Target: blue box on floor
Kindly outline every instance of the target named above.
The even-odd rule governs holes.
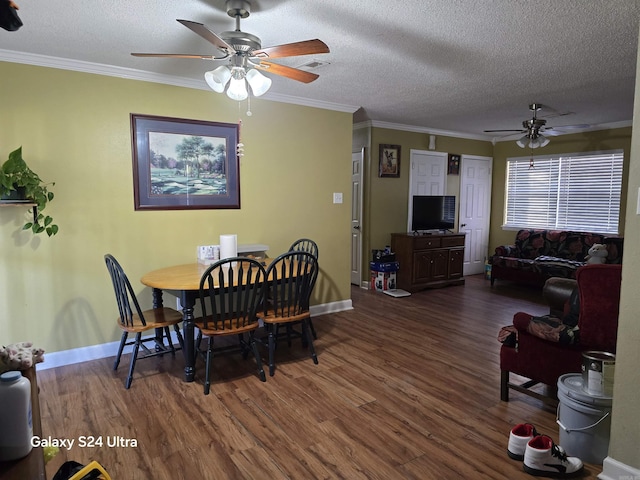
[[[372,271],[383,272],[395,272],[399,270],[399,262],[381,262],[372,261],[370,264],[370,268]]]
[[[396,288],[396,273],[399,268],[399,262],[370,262],[371,277],[370,286],[371,290],[381,291],[392,290]]]

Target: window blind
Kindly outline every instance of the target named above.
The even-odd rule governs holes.
[[[530,167],[531,158],[507,158],[506,200],[504,228],[543,228],[617,234],[619,223],[623,162],[623,151],[577,154],[566,156],[533,158],[534,168]]]

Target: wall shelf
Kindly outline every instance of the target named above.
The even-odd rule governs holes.
[[[24,207],[33,208],[33,213],[34,223],[36,223],[38,215],[37,208],[37,203],[27,200],[0,200],[0,207]]]
[[[0,207],[15,206],[24,206],[29,207],[36,206],[36,203],[29,201],[24,201],[4,200],[0,200]]]

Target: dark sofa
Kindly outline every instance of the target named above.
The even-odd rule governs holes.
[[[577,269],[585,264],[589,249],[595,242],[607,245],[608,254],[606,264],[620,264],[622,260],[623,238],[592,233],[557,230],[533,229],[521,229],[516,234],[514,244],[498,246],[489,261],[491,265],[491,286],[496,279],[507,280],[537,286],[543,286],[546,280],[552,277],[575,278],[575,273]]]

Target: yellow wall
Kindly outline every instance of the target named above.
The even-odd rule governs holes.
[[[621,305],[619,319],[616,366],[615,370],[611,432],[611,439],[609,447],[609,457],[632,467],[640,472],[640,401],[640,347],[640,322],[637,315],[640,310],[640,297],[637,292],[640,281],[640,249],[638,240],[640,236],[640,217],[637,213],[638,190],[640,186],[640,136],[635,131],[631,143],[630,165],[628,177],[628,194],[625,228],[625,248],[622,274]],[[640,60],[637,67],[634,114],[634,124],[640,124]],[[607,478],[615,478],[611,475]]]
[[[24,158],[45,181],[55,181],[55,200],[46,208],[61,229],[56,237],[35,236],[20,229],[28,215],[23,207],[0,208],[0,344],[29,340],[50,352],[114,341],[118,338],[115,300],[102,256],[109,251],[121,261],[145,307],[151,306],[151,292],[138,281],[147,270],[194,261],[196,245],[218,243],[219,234],[236,233],[240,244],[259,243],[269,244],[271,257],[283,252],[297,237],[311,237],[319,243],[321,272],[313,299],[315,305],[350,299],[350,190],[352,114],[252,99],[253,116],[247,117],[237,103],[213,92],[18,64],[0,62],[2,85],[2,113],[0,117],[0,159],[6,159],[10,151],[22,145]],[[232,123],[243,121],[241,136],[246,150],[240,166],[241,210],[134,211],[130,119],[130,113],[135,113]],[[332,204],[332,192],[344,192],[345,204]]]
[[[367,197],[364,222],[365,240],[363,247],[364,257],[363,276],[367,277],[372,249],[379,249],[391,243],[391,233],[407,232],[408,203],[410,168],[410,150],[428,150],[429,134],[410,132],[392,129],[373,127],[371,134],[371,146],[369,163],[365,172],[366,177],[365,186]],[[490,142],[457,138],[437,135],[435,152],[442,152],[491,157],[493,147]],[[379,144],[401,145],[400,178],[378,177]],[[447,175],[446,194],[460,196],[459,175]]]
[[[363,222],[364,242],[363,279],[367,279],[370,250],[384,247],[390,243],[390,233],[406,231],[408,209],[409,169],[410,149],[428,150],[429,134],[399,130],[371,127],[356,130],[353,137],[354,149],[371,144],[366,156],[365,181],[365,210]],[[515,231],[502,229],[504,206],[506,159],[510,157],[526,157],[530,151],[518,147],[514,141],[499,142],[494,146],[489,142],[437,135],[435,152],[442,152],[493,157],[490,234],[488,255],[492,254],[496,246],[513,243]],[[624,153],[624,163],[620,226],[620,236],[624,234],[632,128],[621,128],[552,137],[550,144],[542,149],[534,150],[534,155],[586,152],[622,149]],[[378,150],[380,144],[401,145],[401,173],[399,178],[378,178]],[[459,196],[459,176],[447,175],[446,193]]]
[[[551,137],[551,142],[544,148],[534,150],[534,155],[541,155],[615,150],[621,148],[624,152],[623,183],[621,203],[620,228],[619,235],[624,236],[624,221],[625,217],[632,127],[614,129]],[[493,152],[494,161],[493,165],[491,215],[491,229],[489,243],[489,253],[493,254],[495,246],[513,244],[516,231],[502,229],[504,210],[506,163],[507,158],[514,157],[526,157],[531,151],[518,147],[514,141],[497,143]]]

